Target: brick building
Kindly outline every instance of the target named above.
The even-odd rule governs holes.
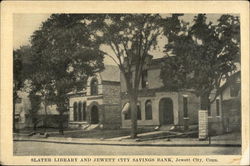
[[[89,78],[88,77],[86,89],[79,92],[69,93],[69,102],[70,106],[69,119],[69,127],[84,127],[91,124],[96,124],[101,125],[105,128],[116,128],[120,127],[121,122],[120,111],[120,75],[119,68],[115,66],[111,65],[105,65],[105,69],[101,72]]]

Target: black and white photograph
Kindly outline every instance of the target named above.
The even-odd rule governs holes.
[[[241,135],[246,129],[242,123],[244,117],[242,103],[242,94],[246,93],[242,87],[242,53],[241,49],[242,41],[242,18],[240,13],[216,12],[198,12],[194,13],[182,12],[157,13],[153,12],[130,12],[75,13],[67,12],[37,13],[12,13],[13,44],[12,49],[12,86],[12,109],[7,111],[12,117],[11,122],[12,126],[6,126],[11,130],[13,157],[31,157],[30,162],[34,164],[49,163],[57,164],[66,163],[73,165],[79,162],[86,165],[97,164],[101,165],[107,162],[120,162],[125,165],[131,162],[139,164],[161,164],[168,165],[190,163],[201,164],[216,164],[218,155],[230,156],[234,155],[239,156],[243,155],[242,144],[244,140]],[[112,158],[112,156],[123,156],[120,158]]]

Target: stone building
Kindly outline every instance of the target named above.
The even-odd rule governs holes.
[[[121,122],[120,111],[120,75],[119,68],[115,66],[111,65],[105,65],[105,69],[101,72],[96,74],[95,76],[89,77],[87,81],[87,85],[85,89],[81,91],[69,93],[69,108],[70,106],[69,113],[69,126],[72,127],[83,127],[83,128],[92,124],[100,125],[104,128],[116,128],[120,127]]]
[[[163,129],[169,129],[172,127],[186,129],[191,127],[198,128],[199,119],[198,115],[200,108],[200,99],[194,94],[192,90],[172,91],[168,91],[163,87],[163,83],[160,77],[161,65],[168,58],[160,58],[158,59],[153,59],[149,66],[143,71],[139,89],[137,121],[138,126],[159,126]],[[215,97],[215,91],[211,92],[210,99],[215,98],[214,102],[211,103],[208,109],[208,120],[210,133],[220,134],[228,130],[232,130],[236,128],[240,129],[240,87],[240,72],[233,74],[229,80],[223,84],[219,93]],[[131,126],[131,118],[128,97],[126,93],[126,85],[123,77],[121,74],[121,96],[122,114],[121,112],[122,120],[122,127],[126,128]],[[238,103],[233,106],[230,102]]]
[[[138,126],[162,126],[160,127],[168,129],[174,126],[179,127],[183,127],[188,125],[198,125],[198,119],[199,99],[194,95],[191,90],[175,91],[168,91],[163,87],[163,83],[160,77],[161,65],[166,59],[162,58],[157,59],[153,59],[148,67],[143,71],[142,78],[140,82],[138,102],[137,122]],[[122,127],[130,127],[131,123],[131,118],[127,94],[126,93],[126,87],[124,79],[121,74],[121,103],[123,108],[122,112],[127,112],[122,114]]]

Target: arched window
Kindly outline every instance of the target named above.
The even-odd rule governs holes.
[[[78,102],[78,121],[82,121],[82,102]]]
[[[141,105],[139,101],[137,104],[137,120],[141,120]]]
[[[76,121],[77,121],[77,104],[78,103],[74,102],[73,107],[73,120]]]
[[[86,102],[84,102],[82,108],[82,117],[83,121],[86,121]]]
[[[147,100],[145,104],[145,119],[148,120],[152,120],[152,104],[151,100]]]
[[[90,87],[91,91],[91,93],[90,91],[91,95],[98,95],[98,82],[96,78],[93,78],[91,81]]]

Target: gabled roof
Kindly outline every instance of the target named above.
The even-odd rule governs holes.
[[[101,72],[100,73],[100,74],[102,81],[109,81],[116,82],[120,82],[120,71],[118,67],[113,65],[105,65],[105,69]]]

